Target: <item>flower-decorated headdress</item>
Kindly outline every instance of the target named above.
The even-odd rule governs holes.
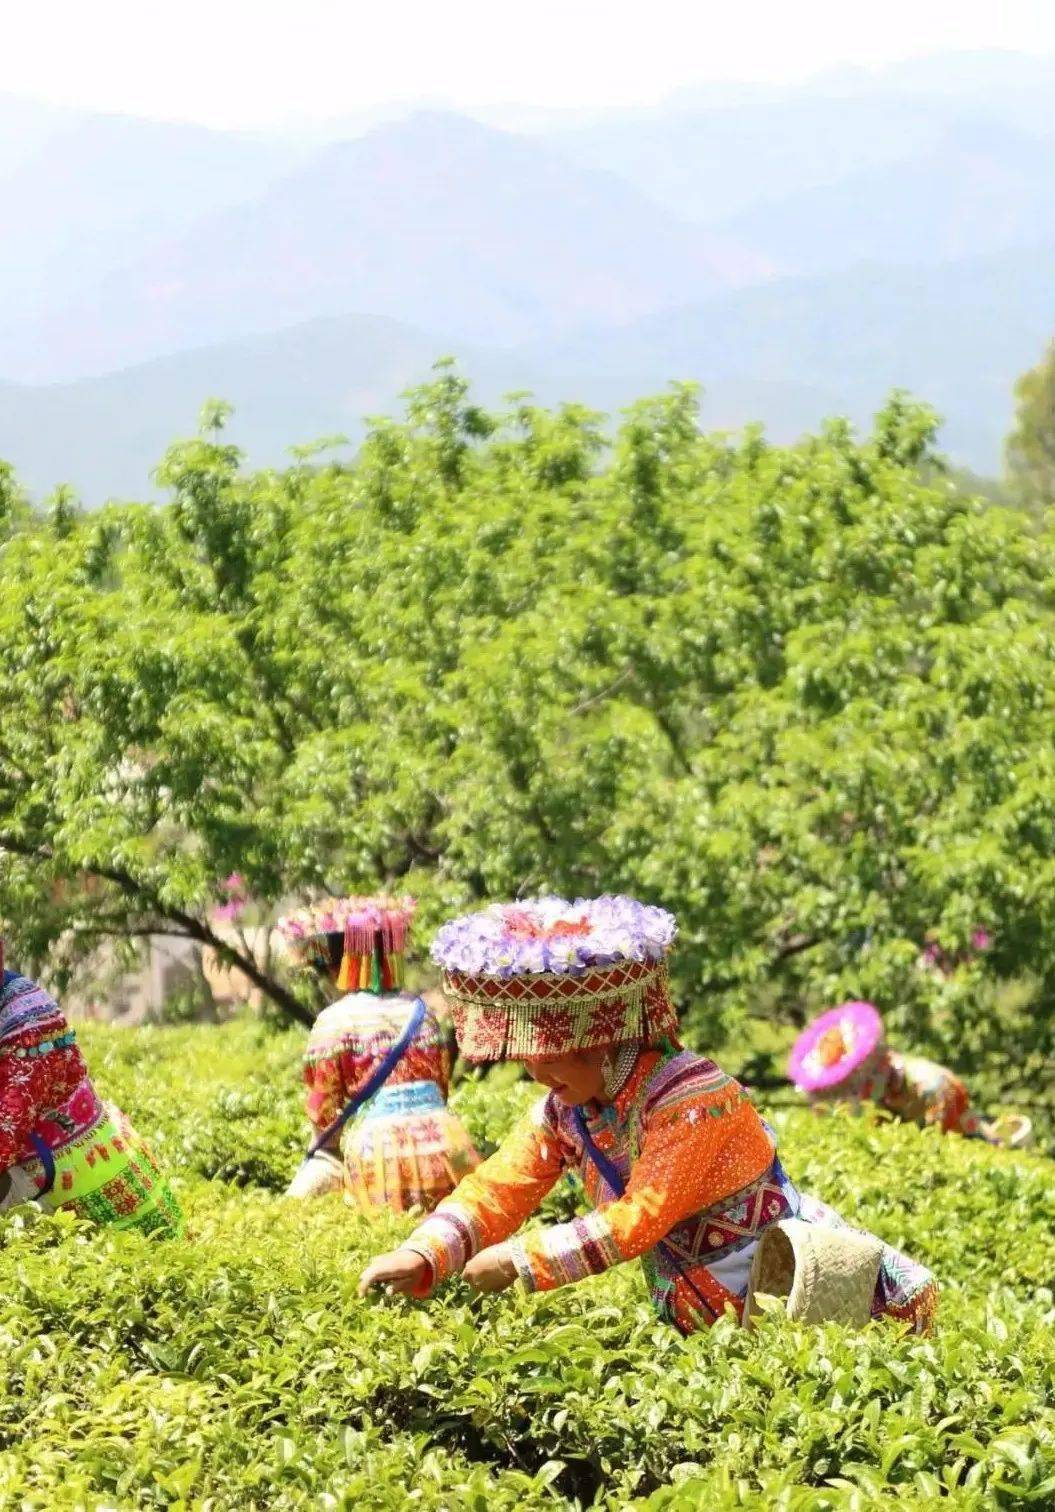
[[[340,991],[397,991],[404,983],[404,956],[409,928],[416,906],[414,898],[380,895],[328,899],[280,918],[277,926],[293,956],[333,976]]]
[[[883,1047],[884,1036],[881,1016],[872,1004],[860,1001],[851,1001],[829,1010],[811,1022],[796,1040],[789,1059],[788,1074],[800,1091],[813,1096],[823,1096],[836,1088],[852,1093],[860,1080],[874,1067]]]
[[[431,955],[444,972],[444,990],[451,1001],[459,1046],[466,1059],[478,1062],[560,1055],[572,1050],[639,1041],[653,1043],[676,1034],[677,1020],[667,992],[666,957],[677,931],[674,917],[667,911],[619,895],[572,902],[552,896],[493,906],[449,922],[436,934]]]

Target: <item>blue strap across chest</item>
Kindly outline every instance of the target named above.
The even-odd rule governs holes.
[[[44,1169],[45,1177],[45,1186],[38,1191],[38,1198],[48,1195],[54,1187],[56,1178],[56,1168],[54,1158],[50,1148],[41,1136],[31,1131],[29,1135],[30,1141],[33,1145]]]
[[[625,1184],[616,1166],[597,1145],[590,1132],[581,1105],[573,1108],[573,1122],[582,1141],[584,1152],[597,1171],[618,1198],[625,1194]],[[660,1241],[656,1247],[693,1294],[698,1303],[712,1321],[717,1317],[716,1311],[702,1294],[682,1265],[678,1257],[665,1241]]]
[[[306,1158],[310,1158],[329,1143],[355,1113],[377,1093],[387,1080],[421,1028],[427,1011],[423,998],[417,997],[414,1002],[410,1015],[404,1029],[371,1074],[361,1085],[334,1122],[317,1137],[308,1150]]]
[[[596,1143],[590,1132],[581,1106],[576,1106],[573,1111],[573,1117],[576,1129],[583,1143],[584,1151],[601,1177],[618,1198],[624,1196],[625,1186],[621,1174],[615,1165]]]

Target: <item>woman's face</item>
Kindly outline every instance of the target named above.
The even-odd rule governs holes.
[[[570,1107],[591,1101],[601,1101],[604,1097],[604,1082],[603,1063],[608,1052],[603,1048],[572,1051],[560,1056],[528,1058],[523,1062],[532,1078],[553,1091],[560,1101]]]

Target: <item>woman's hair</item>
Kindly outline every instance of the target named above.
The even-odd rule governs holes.
[[[310,942],[305,957],[319,972],[336,979],[340,969],[344,951],[344,930],[315,935]]]

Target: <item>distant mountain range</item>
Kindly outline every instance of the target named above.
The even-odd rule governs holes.
[[[148,473],[169,439],[188,430],[203,399],[216,394],[237,404],[233,434],[255,462],[279,463],[287,445],[338,429],[359,436],[363,414],[390,409],[441,353],[455,353],[489,402],[513,388],[615,408],[678,377],[703,382],[707,423],[731,427],[758,417],[784,438],[834,412],[864,420],[892,386],[908,387],[946,413],[945,443],[958,462],[996,471],[1016,375],[1039,358],[1055,324],[1055,62],[996,54],[922,60],[873,75],[845,71],[796,90],[749,87],[684,93],[660,109],[578,119],[522,113],[517,132],[447,112],[419,111],[336,140],[296,140],[64,112],[0,96],[0,189],[9,233],[0,244],[0,448],[37,492],[69,480],[90,500],[148,492]]]
[[[8,231],[0,241],[0,324],[52,317],[73,298],[97,301],[99,288],[109,276],[180,235],[211,214],[263,192],[276,175],[294,165],[300,153],[292,146],[190,126],[105,116],[92,116],[63,125],[56,135],[46,135],[39,116],[35,123],[37,146],[0,177],[0,198]],[[6,112],[0,107],[0,170],[4,162],[3,131]],[[0,359],[0,373],[11,366]]]
[[[63,380],[206,342],[228,340],[351,309],[425,325],[456,341],[512,342],[566,333],[580,323],[624,321],[766,275],[768,264],[713,231],[677,220],[614,175],[572,165],[549,147],[454,115],[420,113],[349,142],[330,146],[244,204],[204,217],[180,236],[108,276],[93,294],[45,317],[0,327],[0,373],[20,372],[37,381]]]
[[[1055,139],[1041,140],[996,122],[960,122],[909,161],[880,163],[839,181],[759,203],[724,223],[725,232],[760,250],[775,266],[804,273],[838,272],[855,263],[933,264],[1055,242]]]

